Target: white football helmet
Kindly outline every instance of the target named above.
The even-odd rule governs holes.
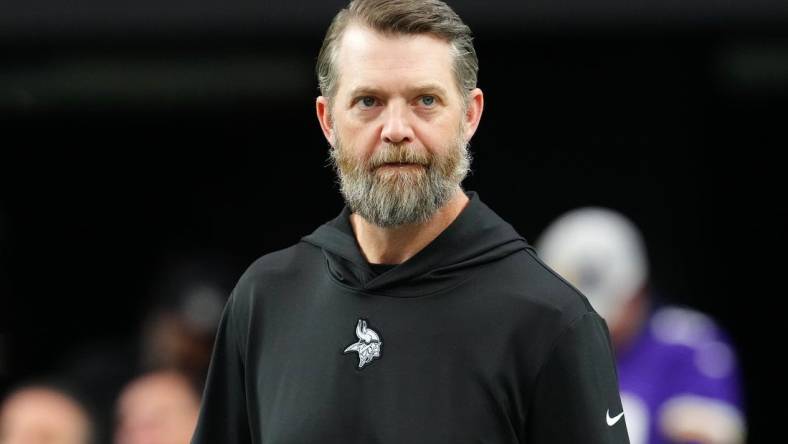
[[[632,222],[621,214],[609,209],[598,207],[587,207],[570,211],[560,217],[547,228],[535,246],[542,260],[583,293],[589,300],[596,311],[610,324],[614,322],[627,301],[634,297],[645,284],[648,277],[648,260],[641,234]]]

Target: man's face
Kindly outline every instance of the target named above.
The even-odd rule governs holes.
[[[86,444],[90,438],[90,423],[87,415],[81,406],[68,397],[56,391],[43,387],[27,387],[19,390],[6,399],[0,409],[0,443],[7,444]]]
[[[467,123],[463,100],[456,87],[450,43],[429,35],[384,35],[358,25],[349,25],[339,45],[336,61],[339,78],[335,96],[329,105],[325,100],[327,118],[321,118],[324,130],[332,146],[331,158],[339,176],[342,194],[350,208],[370,222],[385,227],[426,221],[458,191],[458,186],[467,173],[470,161],[467,151],[467,142],[476,126]],[[318,114],[320,118],[320,102],[318,98]]]
[[[199,413],[199,397],[193,390],[184,376],[175,373],[157,372],[137,379],[128,385],[119,396],[117,407],[117,427],[115,431],[115,444],[178,444],[187,443],[195,429]]]

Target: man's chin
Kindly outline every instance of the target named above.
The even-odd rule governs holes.
[[[375,181],[375,187],[379,193],[387,194],[398,199],[413,200],[411,199],[423,200],[429,192],[427,188],[427,178],[426,174],[422,174],[410,172],[395,171],[393,172],[386,172],[378,174]]]

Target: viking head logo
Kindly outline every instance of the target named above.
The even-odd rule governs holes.
[[[358,369],[371,362],[374,358],[379,358],[381,354],[382,341],[377,333],[367,326],[367,320],[359,319],[356,328],[356,335],[359,341],[347,347],[343,353],[354,352],[358,352],[359,360]]]

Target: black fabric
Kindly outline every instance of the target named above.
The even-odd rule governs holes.
[[[622,410],[607,327],[582,295],[542,264],[527,242],[471,192],[469,204],[443,233],[415,256],[379,275],[360,253],[348,219],[348,209],[294,246],[259,258],[244,274],[233,291],[222,318],[193,443],[381,443],[628,443],[624,419],[609,427],[605,416],[616,417]],[[377,344],[380,355],[360,367],[360,346]]]
[[[377,275],[383,274],[384,273],[392,269],[398,265],[396,264],[377,264],[369,263],[369,265],[372,271]]]

